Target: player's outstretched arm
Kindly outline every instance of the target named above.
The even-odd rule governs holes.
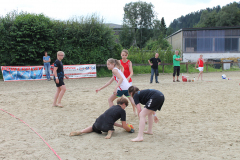
[[[96,93],[99,93],[97,92],[103,89],[109,85],[114,81],[114,77],[112,77],[104,86],[98,89],[96,89]]]

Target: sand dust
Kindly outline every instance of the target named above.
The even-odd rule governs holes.
[[[62,101],[63,108],[51,107],[56,89],[55,85],[53,81],[34,81],[6,82],[0,81],[0,108],[5,110],[26,122],[28,124],[41,135],[63,160],[108,159],[171,159],[169,160],[184,159],[194,160],[201,159],[240,159],[240,83],[239,72],[220,72],[218,73],[204,73],[204,77],[205,81],[191,82],[172,82],[172,74],[160,74],[159,80],[161,84],[149,83],[150,78],[150,74],[138,75],[133,76],[133,84],[137,86],[141,89],[146,89],[151,88],[160,90],[165,96],[165,102],[160,112],[156,112],[161,122],[153,125],[153,135],[144,135],[144,141],[138,143],[129,141],[137,136],[138,130],[138,118],[134,116],[131,106],[127,107],[127,122],[132,124],[136,128],[136,133],[129,133],[120,128],[115,127],[116,131],[113,134],[112,138],[108,140],[104,138],[106,134],[101,135],[94,133],[87,134],[79,136],[69,137],[69,133],[73,131],[78,131],[92,125],[97,117],[105,111],[108,107],[107,99],[112,94],[115,83],[96,94],[95,90],[105,84],[111,77],[97,78],[65,80],[67,90]],[[58,160],[56,156],[40,138],[27,126],[20,121],[0,110],[0,159],[9,160],[21,159],[26,160],[41,159]],[[222,80],[221,75],[224,73],[232,80]],[[190,78],[197,77],[197,74],[188,74]]]

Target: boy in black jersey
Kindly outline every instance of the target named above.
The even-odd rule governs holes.
[[[128,88],[129,94],[129,96],[130,94],[133,98],[139,114],[140,119],[139,126],[139,131],[138,136],[134,139],[131,140],[134,142],[143,141],[143,133],[148,134],[153,134],[152,130],[153,122],[153,118],[156,124],[159,121],[155,113],[158,109],[160,111],[165,99],[163,94],[160,91],[152,89],[139,90],[137,87],[133,86],[132,86]],[[148,129],[145,133],[144,130],[145,126],[146,116],[148,116]],[[142,111],[140,104],[146,105]]]
[[[64,75],[68,80],[69,77],[65,75],[64,74],[62,60],[64,57],[64,52],[62,51],[58,51],[57,54],[57,59],[54,64],[54,68],[53,72],[54,76],[54,80],[56,84],[57,88],[57,90],[55,94],[53,105],[53,106],[60,107],[62,108],[63,106],[61,104],[61,100],[66,90],[66,89],[63,79],[64,79]]]
[[[114,125],[118,127],[120,127],[131,133],[135,132],[134,131],[132,128],[128,127],[128,126],[126,123],[126,114],[125,109],[128,105],[128,102],[126,98],[119,98],[117,101],[117,105],[112,106],[96,119],[95,123],[91,126],[86,128],[81,131],[75,131],[70,133],[70,136],[76,136],[85,133],[95,132],[100,134],[103,132],[108,132],[107,136],[104,138],[109,139],[110,139],[114,130]],[[122,124],[114,123],[121,118]]]

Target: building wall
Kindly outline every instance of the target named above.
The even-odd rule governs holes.
[[[202,54],[203,56],[203,58],[206,62],[209,59],[218,59],[225,58],[236,57],[234,58],[240,57],[240,53],[187,53],[183,53],[183,60],[181,61],[186,62],[196,62],[200,56]]]
[[[168,38],[167,41],[172,45],[173,49],[173,50],[180,49],[182,53],[182,31],[180,31],[180,32]]]

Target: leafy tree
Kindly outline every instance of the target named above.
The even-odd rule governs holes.
[[[192,12],[184,16],[182,16],[178,18],[173,20],[174,21],[170,23],[169,28],[172,28],[169,30],[167,30],[167,35],[169,35],[175,32],[180,29],[185,28],[201,27],[202,25],[202,21],[200,24],[200,18],[203,12],[207,12],[206,11],[210,13],[214,11],[217,13],[221,10],[221,8],[218,4],[218,6],[211,8],[207,8],[203,10]]]
[[[160,27],[161,25],[160,31],[161,29],[161,34],[165,36],[166,34],[167,29],[164,18],[163,16],[161,20],[161,24]]]
[[[233,26],[240,25],[240,10],[238,6],[238,3],[234,2],[235,3],[230,3],[229,5],[222,7],[222,8],[219,12],[217,16],[217,20],[218,19],[216,23],[216,26]]]
[[[155,16],[153,11],[154,7],[153,4],[140,1],[136,2],[131,2],[126,4],[124,8],[124,16],[123,21],[124,23],[132,28],[134,28],[135,37],[137,44],[140,48],[144,46],[144,45],[151,36],[152,34],[152,32],[148,30],[153,28],[153,21]]]
[[[209,12],[211,11],[206,10],[202,12],[201,17],[199,23],[195,26],[193,27],[199,27],[197,28],[206,27],[212,27],[216,26],[216,22],[218,21],[217,16],[217,12],[215,11]]]
[[[158,38],[161,34],[161,21],[159,20],[154,20],[153,23],[154,24],[153,27],[153,34],[152,39],[154,40],[158,39]]]
[[[182,28],[202,27],[206,27],[225,26],[233,26],[240,25],[240,13],[239,11],[240,7],[240,3],[234,2],[230,3],[225,6],[221,8],[219,5],[215,7],[211,8],[206,8],[206,9],[191,13],[173,20],[173,21],[169,26],[170,30],[167,31],[167,35],[169,35],[178,30]]]
[[[55,36],[57,39],[56,43],[57,43],[58,50],[63,50],[66,54],[65,60],[64,62],[68,64],[82,64],[93,63],[100,64],[104,63],[110,57],[114,57],[119,54],[120,50],[115,50],[118,48],[115,41],[117,37],[114,34],[113,30],[104,24],[102,19],[100,19],[95,15],[85,17],[77,17],[64,22],[55,21],[54,26]]]
[[[145,50],[146,48],[146,50],[150,50],[155,51],[159,49],[164,50],[166,50],[169,46],[170,48],[170,45],[166,39],[164,39],[163,35],[160,35],[157,40],[154,40],[150,39],[146,44]]]
[[[225,6],[220,10],[216,10],[210,11],[212,10],[207,10],[203,11],[199,22],[195,27],[207,27],[224,26],[233,26],[240,25],[240,10],[238,6],[238,3],[234,2],[235,3],[230,3],[230,4]]]
[[[0,65],[42,65],[43,50],[47,50],[53,61],[56,57],[56,52],[60,50],[65,51],[65,57],[64,64],[90,64],[92,63],[99,64],[105,63],[108,58],[111,57],[115,58],[119,57],[122,46],[116,43],[116,36],[115,36],[112,28],[110,28],[103,23],[103,20],[94,15],[86,17],[74,18],[67,21],[60,21],[52,20],[41,14],[31,14],[22,12],[18,14],[17,12],[12,12],[5,17],[0,17]]]
[[[125,48],[130,48],[133,44],[134,46],[134,41],[135,37],[134,28],[132,28],[125,24],[123,24],[122,30],[119,35],[120,44]]]
[[[8,13],[5,17],[1,17],[0,20],[0,53],[0,65],[9,65],[11,61],[12,57],[11,58],[11,53],[10,49],[13,46],[12,41],[14,41],[14,37],[12,37],[10,36],[12,29],[13,23],[14,25],[14,20],[18,12],[14,11],[10,13]]]
[[[43,16],[45,15],[39,14],[31,14],[22,12],[13,16],[13,22],[11,25],[10,29],[10,33],[8,33],[8,35],[11,40],[10,45],[8,45],[10,40],[6,39],[4,40],[7,44],[2,44],[3,52],[7,53],[10,58],[10,62],[9,60],[8,63],[13,64],[18,64],[22,65],[27,64],[38,64],[42,62],[43,51],[48,50],[54,46],[52,32],[51,28],[52,24],[50,18]]]
[[[166,35],[170,35],[174,32],[173,28],[169,27],[167,29]]]

